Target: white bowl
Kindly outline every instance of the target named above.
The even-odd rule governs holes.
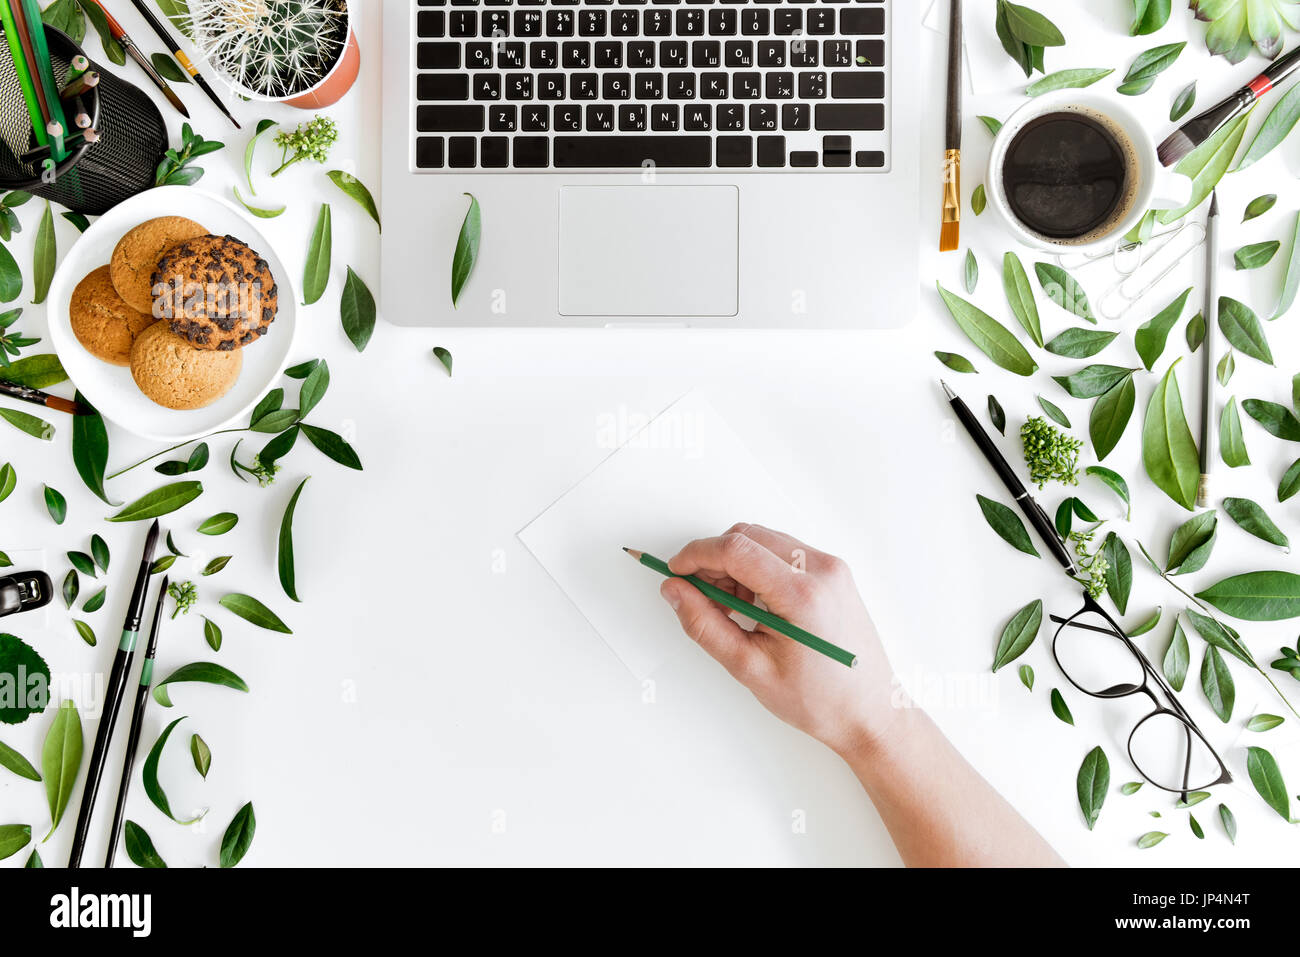
[[[232,203],[194,187],[168,186],[149,190],[121,203],[96,220],[70,250],[54,277],[47,302],[49,340],[73,383],[103,416],[131,434],[161,442],[178,444],[226,427],[246,416],[279,379],[290,356],[296,331],[297,294],[288,269],[252,219]],[[154,403],[139,390],[127,368],[116,367],[94,357],[80,345],[72,331],[69,310],[71,296],[78,283],[93,270],[109,263],[115,246],[130,229],[152,218],[179,215],[195,220],[216,235],[233,235],[246,243],[268,262],[279,290],[277,317],[264,337],[244,349],[244,363],[237,383],[225,396],[205,408],[187,411],[170,410]]]

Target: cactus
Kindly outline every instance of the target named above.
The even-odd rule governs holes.
[[[348,24],[346,0],[189,0],[185,27],[211,66],[250,92],[274,98],[292,96],[311,88],[323,79],[341,56],[346,42]]]

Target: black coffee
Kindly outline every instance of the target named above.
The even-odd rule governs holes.
[[[1003,163],[1003,186],[1010,207],[1015,216],[1032,231],[1052,240],[1083,242],[1100,237],[1128,213],[1133,198],[1128,184],[1133,158],[1112,129],[1099,120],[1080,112],[1066,111],[1044,115],[1028,123],[1012,140]]]

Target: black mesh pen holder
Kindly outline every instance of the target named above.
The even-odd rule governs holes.
[[[155,185],[156,170],[167,148],[167,130],[157,106],[138,88],[91,63],[91,69],[99,72],[101,81],[81,98],[99,138],[95,143],[82,143],[50,173],[45,173],[43,158],[26,156],[39,147],[7,42],[0,42],[0,189],[27,191],[85,215],[100,215],[121,202]],[[46,32],[56,83],[61,88],[65,85],[72,58],[84,52],[67,35],[47,25]]]

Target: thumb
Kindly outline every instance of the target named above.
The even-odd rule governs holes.
[[[757,681],[766,669],[768,660],[762,646],[764,637],[744,630],[716,604],[686,582],[675,578],[664,582],[660,589],[661,594],[674,610],[684,631],[735,678],[748,686]]]

